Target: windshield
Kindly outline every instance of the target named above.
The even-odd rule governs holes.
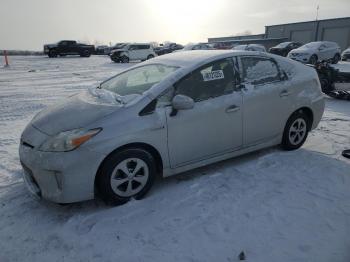
[[[302,47],[311,48],[314,49],[312,48],[317,48],[322,44],[319,42],[313,42],[306,44]]]
[[[135,95],[140,95],[142,94],[156,84],[160,82],[169,75],[178,69],[178,67],[159,64],[151,64],[135,68],[120,74],[104,82],[100,86],[100,88],[110,91],[119,95],[120,96]]]
[[[292,43],[290,42],[284,42],[279,44],[275,47],[280,48],[285,48],[290,44]]]
[[[191,49],[195,46],[193,44],[189,44],[187,45],[182,49],[185,50],[193,50]]]

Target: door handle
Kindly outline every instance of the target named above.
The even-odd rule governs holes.
[[[286,90],[285,90],[280,93],[280,97],[285,97],[290,95],[291,93]]]
[[[232,105],[227,108],[226,109],[226,113],[230,113],[239,111],[240,109],[241,108],[235,105]]]

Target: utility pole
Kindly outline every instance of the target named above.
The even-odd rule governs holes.
[[[320,22],[318,21],[319,11],[319,3],[317,6],[316,13],[316,17],[315,21],[316,23],[316,27],[315,32],[316,30],[315,35],[315,41],[318,41],[318,37],[319,31],[318,33],[319,29],[319,24]]]

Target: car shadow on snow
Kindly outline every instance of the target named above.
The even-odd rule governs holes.
[[[323,154],[303,148],[295,151],[286,152],[279,149],[279,147],[274,147],[262,150],[237,157],[199,168],[166,178],[158,179],[149,193],[143,200],[137,201],[138,205],[143,205],[143,203],[153,201],[158,201],[162,195],[167,195],[167,190],[170,194],[176,194],[177,189],[182,192],[191,185],[201,183],[205,186],[208,181],[216,177],[221,180],[229,180],[233,187],[245,187],[244,181],[250,179],[261,181],[265,180],[264,183],[269,183],[269,179],[274,180],[279,180],[279,183],[282,187],[286,183],[291,183],[294,178],[295,183],[304,182],[316,183],[311,179],[317,179],[318,183],[331,186],[335,183],[334,179],[343,182],[346,180],[350,186],[350,175],[348,171],[350,168],[350,161],[347,163]],[[8,195],[4,194],[2,196],[3,203],[12,198],[18,194],[22,195],[21,199],[28,204],[36,208],[44,208],[49,213],[63,212],[73,214],[77,212],[84,213],[97,212],[111,208],[98,199],[76,203],[61,205],[42,200],[39,201],[32,199],[22,183],[18,183],[16,192],[8,191]]]

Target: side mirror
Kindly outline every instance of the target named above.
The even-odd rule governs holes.
[[[171,113],[170,112],[170,116],[174,116],[177,114],[178,110],[185,110],[192,109],[194,106],[194,100],[188,96],[182,95],[179,94],[174,97],[171,104],[173,109]]]
[[[187,96],[178,94],[178,95],[175,96],[172,101],[172,107],[177,110],[183,110],[192,109],[194,106],[194,100],[191,98]]]

